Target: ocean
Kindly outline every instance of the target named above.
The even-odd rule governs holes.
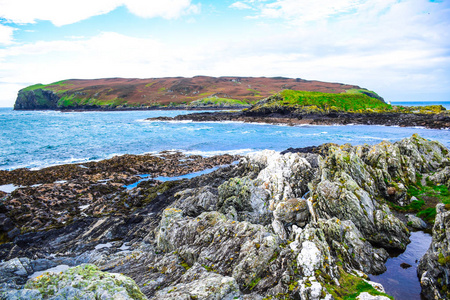
[[[243,123],[235,122],[162,122],[146,121],[145,118],[161,116],[172,116],[191,113],[190,111],[126,111],[104,112],[15,111],[10,108],[0,108],[0,169],[7,170],[19,168],[41,168],[53,165],[105,159],[115,155],[152,153],[167,150],[178,150],[186,153],[209,156],[223,153],[242,154],[265,149],[281,151],[291,147],[301,147],[318,145],[330,142],[341,144],[348,143],[353,145],[364,144],[375,144],[385,140],[394,142],[417,133],[425,138],[439,141],[450,149],[450,131],[419,128],[411,128],[359,125],[335,126],[293,126]]]

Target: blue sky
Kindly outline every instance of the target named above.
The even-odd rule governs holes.
[[[422,100],[439,101],[450,100],[450,6],[448,1],[401,0],[269,0],[214,1],[176,0],[156,1],[152,0],[0,0],[0,107],[12,106],[19,89],[35,83],[48,83],[71,78],[90,78],[123,77],[139,78],[206,75],[215,76],[279,76],[355,84],[376,91],[387,100]]]

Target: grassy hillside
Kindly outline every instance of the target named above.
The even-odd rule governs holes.
[[[393,109],[392,106],[376,98],[367,95],[366,93],[353,91],[354,92],[336,94],[317,92],[300,91],[288,90],[284,90],[275,96],[271,97],[266,100],[261,101],[254,106],[251,110],[272,110],[282,108],[289,108],[289,110],[295,110],[305,112],[327,112],[334,111],[357,112],[372,112],[389,111]]]

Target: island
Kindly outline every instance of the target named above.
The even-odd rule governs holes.
[[[286,89],[323,92],[336,94],[341,93],[361,93],[380,98],[376,93],[353,85],[296,79],[280,77],[267,78],[263,77],[218,77],[196,76],[191,78],[177,77],[142,79],[113,78],[85,80],[75,79],[61,81],[49,84],[36,84],[20,90],[14,106],[15,110],[43,110],[47,109],[60,110],[113,110],[148,109],[191,109],[208,107],[209,108],[243,108]]]

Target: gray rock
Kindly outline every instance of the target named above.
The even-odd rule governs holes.
[[[407,222],[408,225],[415,229],[421,230],[427,228],[427,225],[425,221],[424,221],[420,218],[416,216],[411,214],[407,214],[406,216]]]
[[[178,199],[174,206],[183,210],[187,215],[195,217],[203,212],[208,211],[213,211],[218,209],[217,206],[218,199],[217,190],[216,190],[209,186],[205,186],[199,188],[191,189],[187,189],[179,192],[174,195]]]
[[[375,296],[370,294],[366,292],[362,292],[364,293],[360,293],[356,299],[361,300],[386,300],[391,299],[385,296],[378,296],[380,295]]]
[[[355,269],[360,270],[366,273],[376,274],[384,272],[386,268],[384,264],[389,256],[386,250],[382,248],[374,248],[363,236],[353,223],[352,221],[348,220],[341,221],[335,218],[328,220],[320,220],[318,223],[324,231],[328,243],[337,255],[345,269],[350,270]]]
[[[29,275],[30,275],[34,272],[31,264],[31,260],[28,258],[15,258],[4,262],[0,263],[0,287],[7,288],[16,288],[24,284],[27,280]]]
[[[43,275],[34,279],[30,279],[25,285],[23,290],[16,291],[10,290],[2,296],[6,299],[19,299],[26,296],[32,299],[51,299],[55,300],[64,299],[123,299],[147,299],[142,293],[133,280],[123,275],[103,272],[99,271],[98,268],[92,265],[82,265],[77,267],[71,268],[59,274],[54,273]]]
[[[233,277],[225,276],[211,272],[209,272],[203,267],[196,263],[182,276],[179,283],[173,286],[166,287],[155,294],[155,299],[171,299],[175,300],[182,299],[194,299],[227,300],[236,299],[240,297],[239,287]]]

